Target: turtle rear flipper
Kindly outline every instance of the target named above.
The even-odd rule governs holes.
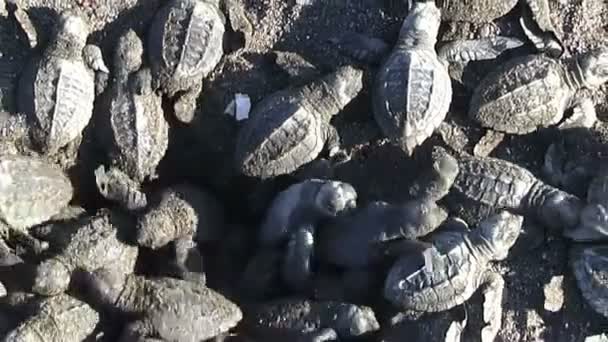
[[[516,38],[499,36],[472,40],[460,40],[447,43],[440,48],[438,52],[438,56],[445,61],[452,63],[467,63],[471,61],[491,60],[496,58],[505,52],[523,46],[524,42]]]
[[[355,59],[367,64],[379,64],[385,55],[386,56],[390,51],[390,47],[387,43],[380,39],[366,36],[358,33],[349,32],[343,36],[334,40],[338,45],[341,53]]]

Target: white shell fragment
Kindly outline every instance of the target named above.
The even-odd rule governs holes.
[[[251,102],[250,97],[246,94],[236,93],[234,98],[227,106],[224,112],[226,114],[234,117],[238,121],[240,121],[248,119],[251,108]]]

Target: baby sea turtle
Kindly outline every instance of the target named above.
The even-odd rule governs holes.
[[[175,100],[174,109],[176,118],[185,124],[193,120],[197,99],[202,89],[203,78],[211,72],[219,62],[224,52],[222,47],[226,20],[219,7],[219,0],[170,0],[158,11],[150,27],[148,34],[148,56],[151,63],[154,86]]]
[[[67,342],[79,342],[85,340],[94,330],[99,321],[99,314],[92,308],[88,304],[66,294],[51,297],[44,299],[40,305],[40,309],[31,317],[22,322],[18,327],[7,334],[3,341],[9,342],[32,341]]]
[[[502,211],[483,221],[477,229],[469,232],[464,223],[458,230],[454,225],[450,230],[442,231],[433,237],[432,244],[421,252],[400,257],[392,267],[387,276],[384,289],[384,297],[396,306],[402,309],[420,312],[438,312],[450,309],[465,302],[481,287],[484,294],[483,315],[486,325],[482,330],[482,341],[493,341],[501,327],[502,315],[502,301],[504,282],[502,277],[488,268],[490,261],[506,259],[509,249],[513,246],[520,234],[523,217]]]
[[[197,341],[206,340],[231,329],[242,319],[242,313],[238,306],[213,290],[195,282],[165,277],[153,278],[148,279],[142,276],[134,275],[124,275],[106,270],[99,270],[92,273],[88,273],[85,278],[91,299],[128,316],[135,316],[139,318],[128,325],[123,334],[123,341],[130,341],[146,338],[158,338],[171,341]]]
[[[338,113],[359,94],[362,88],[363,71],[350,66],[342,66],[332,73],[298,88],[289,88],[275,93],[264,99],[253,108],[250,118],[240,130],[235,153],[236,167],[242,174],[263,179],[290,173],[314,160],[326,146],[331,155],[337,149],[339,140],[336,130],[330,123],[331,118]]]
[[[103,89],[103,83],[109,71],[105,65],[99,47],[85,44],[90,30],[84,17],[75,12],[65,11],[60,16],[54,38],[46,48],[39,59],[35,59],[23,72],[19,81],[18,96],[18,111],[26,115],[31,137],[38,151],[51,156],[67,145],[75,159],[75,157],[84,129],[92,118],[94,97]]]
[[[49,219],[67,206],[73,195],[73,187],[68,177],[57,167],[38,158],[15,155],[0,155],[0,210],[0,232],[20,238],[35,251],[39,252],[47,248],[48,244],[41,242],[29,235],[28,229]]]
[[[58,248],[60,252],[56,255],[44,261],[38,265],[32,291],[44,295],[57,295],[67,290],[73,272],[77,269],[91,272],[101,268],[111,268],[117,272],[128,274],[133,272],[138,253],[137,247],[128,245],[120,240],[121,236],[130,228],[130,221],[118,213],[113,213],[107,210],[103,210],[88,218],[79,224],[67,242]]]
[[[608,48],[602,47],[590,51],[578,57],[571,69],[558,60],[544,55],[531,55],[516,57],[505,63],[484,78],[474,92],[470,103],[469,116],[483,127],[509,134],[528,134],[540,128],[558,124],[562,128],[577,127],[590,127],[596,120],[596,113],[591,99],[581,96],[579,89],[596,89],[608,81]],[[573,108],[573,115],[565,121],[561,122],[567,108]]]
[[[281,244],[299,227],[307,223],[315,224],[324,219],[333,218],[345,211],[356,208],[357,194],[353,186],[348,183],[332,180],[310,179],[291,186],[278,194],[269,207],[266,217],[262,223],[260,229],[259,241],[263,245],[269,246]]]
[[[570,264],[580,290],[587,303],[599,314],[608,317],[608,246],[603,245],[589,246],[578,245],[572,248],[570,255]]]
[[[130,179],[138,183],[151,179],[155,179],[157,166],[163,157],[168,146],[169,125],[165,119],[162,107],[162,98],[152,90],[150,69],[142,68],[143,50],[143,44],[135,32],[130,30],[119,38],[114,57],[114,67],[115,71],[110,86],[107,102],[108,109],[104,111],[103,128],[99,130],[99,136],[109,154],[111,164],[111,168],[117,168],[124,172]],[[128,194],[121,192],[117,194],[108,193],[107,189],[122,188],[119,184],[106,184],[103,180],[112,181],[124,179],[120,178],[103,177],[99,176],[97,185],[107,190],[101,191],[102,195],[107,195],[111,198]],[[127,199],[118,199],[118,203],[127,203]]]
[[[292,338],[297,339],[306,336],[306,341],[320,341],[352,339],[379,330],[379,324],[373,311],[370,307],[332,301],[314,301],[295,298],[285,298],[257,305],[245,310],[245,319],[243,323],[245,331],[251,331],[252,335],[259,336],[272,340],[286,338]]]
[[[462,154],[459,159],[459,172],[452,187],[452,193],[460,200],[470,201],[496,209],[505,209],[514,211],[524,215],[531,215],[549,228],[565,230],[575,226],[578,222],[582,204],[579,198],[547,184],[539,179],[526,169],[513,163],[499,159],[487,157],[476,157]],[[446,158],[450,158],[446,150]]]

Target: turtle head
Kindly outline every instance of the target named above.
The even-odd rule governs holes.
[[[351,304],[344,304],[338,309],[337,316],[337,324],[336,329],[339,336],[348,336],[355,337],[363,335],[367,333],[375,331],[380,328],[379,324],[372,309],[368,307],[362,306],[359,307]]]
[[[492,254],[491,256],[493,260],[502,260],[506,258],[509,250],[515,243],[518,238],[521,231],[523,221],[523,217],[503,210],[481,222],[479,227],[480,233],[488,243],[488,246]]]
[[[575,227],[564,228],[563,235],[568,238],[575,241],[581,242],[604,241],[608,241],[608,210],[603,205],[595,203],[591,203],[582,208],[579,224]]]
[[[348,65],[340,67],[334,72],[325,77],[324,81],[333,92],[338,106],[342,108],[352,101],[359,93],[363,87],[363,70]]]
[[[601,47],[592,50],[580,57],[578,64],[584,85],[589,88],[597,88],[608,81],[608,47]]]
[[[330,217],[334,217],[344,211],[353,209],[356,207],[357,195],[356,191],[353,186],[347,183],[336,181],[327,181],[322,184],[314,199],[314,208],[324,216]]]
[[[554,229],[567,229],[576,226],[578,222],[582,207],[582,202],[578,197],[559,190],[557,190],[546,197],[543,203],[539,206],[538,213],[538,217],[541,222],[548,227]]]
[[[143,43],[134,30],[129,29],[124,35],[120,37],[116,49],[114,62],[116,67],[123,68],[129,72],[134,72],[140,69],[142,64],[143,48]]]
[[[84,272],[82,275],[86,295],[97,304],[113,306],[118,300],[123,289],[126,285],[127,279],[127,275],[115,270],[112,270],[103,268],[92,272]]]
[[[71,277],[70,271],[61,261],[54,259],[49,259],[38,266],[33,287],[33,291],[41,295],[50,296],[61,294],[68,288]]]
[[[89,27],[86,21],[83,16],[72,11],[67,11],[62,13],[59,19],[58,35],[65,39],[69,39],[73,41],[72,42],[80,44],[84,47],[86,41],[89,34]]]
[[[441,22],[441,11],[436,5],[434,1],[414,1],[408,14],[401,28],[399,42],[408,45],[414,45],[420,42],[435,44],[438,35]]]

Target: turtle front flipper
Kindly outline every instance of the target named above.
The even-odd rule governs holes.
[[[24,231],[12,230],[11,233],[11,237],[16,241],[21,244],[26,248],[30,250],[37,255],[42,253],[49,249],[49,243],[45,241],[42,241],[30,235],[28,232]]]
[[[321,330],[308,333],[298,338],[296,342],[318,342],[333,341],[338,340],[338,336],[335,330],[330,328],[322,329]]]
[[[522,6],[522,12],[520,18],[520,24],[526,36],[534,45],[540,51],[546,53],[550,56],[555,57],[560,57],[564,51],[564,47],[562,43],[556,35],[555,30],[550,20],[549,5],[548,0],[525,0],[526,5]]]
[[[86,64],[89,68],[95,72],[95,95],[97,96],[102,93],[103,93],[106,88],[109,81],[109,70],[104,61],[102,53],[99,47],[95,45],[88,44],[84,48],[82,52],[82,56]]]
[[[491,60],[496,58],[505,52],[511,50],[524,46],[524,42],[516,38],[497,36],[472,40],[460,40],[448,42],[438,50],[438,54],[439,58],[450,63],[461,63],[465,64],[471,61]]]
[[[504,280],[501,275],[492,271],[486,271],[482,276],[481,285],[482,283],[482,292],[484,297],[483,306],[483,317],[485,325],[481,331],[481,342],[491,342],[495,340],[495,338],[500,330],[502,322],[502,301],[504,289]]]
[[[351,158],[351,154],[342,147],[341,140],[339,134],[337,130],[334,125],[329,124],[325,124],[326,136],[326,140],[325,149],[327,150],[329,159],[334,167],[335,166],[348,162]]]
[[[311,225],[305,225],[301,227],[291,236],[287,246],[287,250],[283,264],[282,275],[285,282],[289,287],[295,291],[302,291],[308,288],[311,276],[311,266],[314,247],[314,227]]]
[[[11,5],[12,9],[11,12],[15,20],[22,32],[25,36],[27,40],[28,45],[31,49],[35,49],[38,45],[39,41],[36,29],[31,20],[27,12],[13,3]]]
[[[178,95],[177,99],[175,100],[174,107],[175,116],[181,123],[188,124],[193,121],[196,108],[196,102],[202,90],[202,81],[196,83],[190,88],[184,92]]]
[[[473,155],[477,157],[486,157],[490,155],[500,143],[504,140],[505,134],[494,130],[488,129],[484,135],[474,147],[473,151]]]
[[[566,119],[560,124],[558,126],[559,129],[586,128],[590,128],[594,125],[597,120],[597,116],[594,104],[590,98],[585,97],[583,98],[576,98],[575,102],[573,106],[573,112],[571,116]]]
[[[339,47],[341,53],[364,63],[369,64],[379,64],[383,58],[390,52],[390,47],[387,43],[380,39],[367,36],[366,35],[350,32],[339,38],[334,39]]]

